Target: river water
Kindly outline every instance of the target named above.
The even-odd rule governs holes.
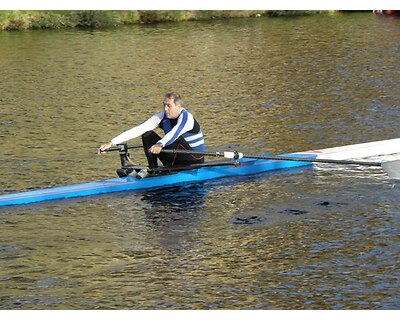
[[[254,153],[266,152],[283,153],[395,138],[399,137],[400,68],[400,20],[366,13],[292,18],[266,18],[137,26],[91,31],[73,30],[0,33],[1,92],[0,99],[0,193],[90,181],[113,177],[120,160],[116,154],[94,155],[98,145],[139,123],[162,108],[163,93],[171,91],[180,91],[189,109],[203,126],[208,150],[237,150]],[[129,192],[0,209],[0,309],[396,309],[400,308],[399,255],[400,192],[398,183],[389,179],[377,169],[331,165],[320,165],[294,171],[285,171],[150,192]],[[132,158],[143,164],[144,158],[140,151],[131,151]]]

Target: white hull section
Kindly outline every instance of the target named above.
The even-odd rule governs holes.
[[[318,150],[312,150],[305,152],[300,152],[303,154],[309,154],[316,155],[318,160],[319,159],[345,160],[378,157],[392,155],[392,158],[398,158],[400,157],[393,154],[400,154],[400,138],[396,138],[398,139],[394,139],[372,142],[359,144],[355,144],[346,146],[330,148]]]

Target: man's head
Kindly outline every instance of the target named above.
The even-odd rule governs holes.
[[[163,100],[164,107],[164,111],[168,119],[174,119],[178,118],[183,108],[183,103],[181,98],[179,94],[175,93],[167,93],[164,97],[164,102]]]

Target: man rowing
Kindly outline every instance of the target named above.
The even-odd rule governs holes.
[[[190,112],[185,109],[180,95],[176,93],[167,93],[164,97],[163,104],[164,110],[152,116],[145,122],[122,133],[108,142],[100,146],[98,150],[98,154],[104,153],[111,147],[115,145],[124,143],[141,135],[145,154],[147,158],[150,169],[158,167],[158,159],[165,165],[170,166],[191,164],[204,162],[204,155],[162,153],[161,149],[179,149],[200,151],[205,150],[204,138],[199,124]],[[162,139],[154,130],[158,127],[161,128],[165,134]]]

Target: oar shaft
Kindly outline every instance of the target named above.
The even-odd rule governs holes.
[[[366,161],[346,160],[324,159],[311,158],[288,156],[268,156],[253,154],[245,154],[237,152],[219,152],[199,151],[193,150],[171,149],[162,149],[161,151],[162,153],[183,154],[200,155],[217,157],[221,157],[233,159],[247,158],[254,159],[274,160],[289,161],[298,161],[302,162],[323,163],[338,164],[351,165],[357,165],[370,166],[381,167],[383,163],[379,162],[370,162]],[[136,146],[125,146],[125,149],[120,150],[123,147],[111,147],[106,151],[123,151],[129,149],[134,149],[143,148],[143,146],[140,145]]]
[[[182,154],[201,155],[208,156],[221,157],[225,157],[224,152],[220,153],[221,152],[213,152],[201,151],[191,150],[173,149],[162,149],[161,152],[163,153]]]
[[[234,158],[235,153],[240,158],[244,158],[259,159],[270,160],[293,161],[307,162],[320,163],[343,164],[348,165],[354,165],[377,166],[381,166],[381,162],[369,162],[365,161],[345,160],[324,159],[308,158],[301,157],[281,156],[266,156],[260,155],[246,154],[235,152],[209,152],[205,151],[185,150],[163,149],[160,151],[164,153],[183,154],[203,155],[207,156],[222,157]]]
[[[243,154],[243,158],[265,159],[270,160],[296,161],[304,162],[323,163],[339,164],[352,165],[378,166],[381,166],[381,162],[355,161],[357,160],[342,160],[328,159],[306,158],[301,157],[279,156],[267,156],[253,155]]]

